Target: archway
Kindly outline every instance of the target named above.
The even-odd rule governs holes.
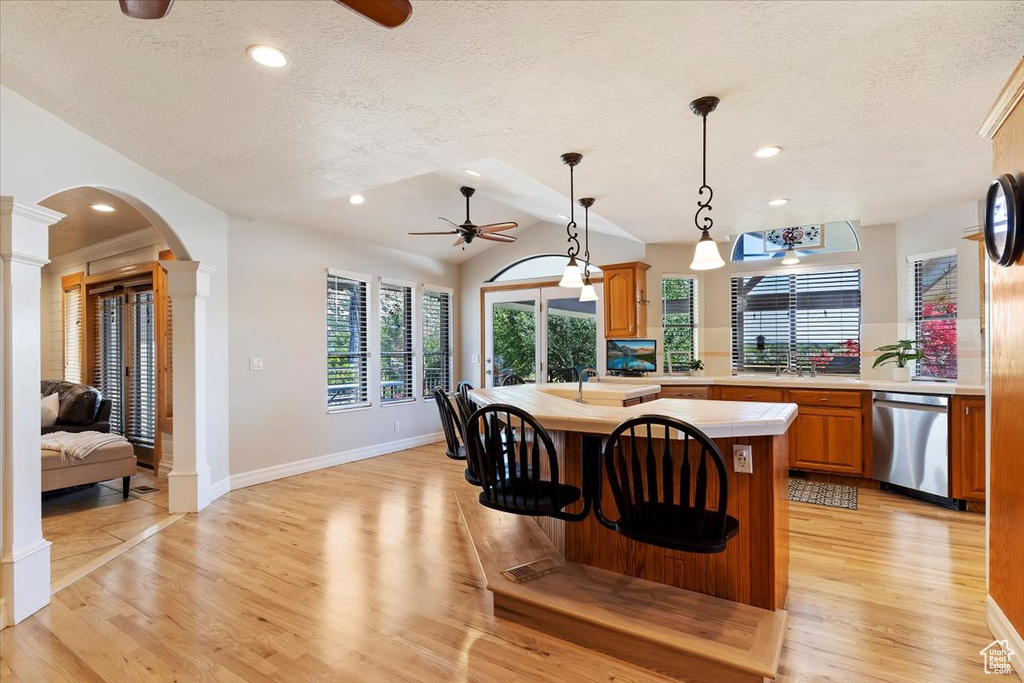
[[[4,197],[0,206],[4,234],[0,244],[0,275],[4,283],[3,319],[0,324],[3,334],[4,386],[0,403],[5,404],[2,430],[4,482],[0,502],[3,517],[0,538],[3,550],[0,602],[2,624],[17,623],[49,602],[50,576],[49,544],[42,536],[40,518],[39,422],[34,386],[39,386],[41,337],[39,288],[41,268],[48,262],[47,230],[63,216],[45,207],[46,199],[72,188],[62,188],[33,203],[14,197]],[[161,262],[167,272],[167,290],[174,310],[173,351],[173,409],[176,435],[174,467],[168,478],[171,512],[197,512],[210,501],[209,470],[206,461],[206,304],[212,267],[189,260],[190,252],[175,230],[146,202],[127,191],[105,185],[86,186],[115,196],[143,215],[178,260]]]

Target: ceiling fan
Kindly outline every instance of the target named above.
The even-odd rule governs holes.
[[[339,4],[386,28],[394,28],[404,23],[412,13],[412,6],[410,0],[334,0]],[[137,19],[159,19],[165,17],[168,13],[172,4],[173,0],[119,0],[122,12],[129,17]]]
[[[518,227],[517,222],[503,222],[477,226],[470,221],[470,199],[475,192],[475,188],[464,186],[459,189],[461,193],[466,199],[466,221],[461,225],[442,217],[440,219],[452,226],[455,230],[436,232],[410,232],[409,235],[452,235],[457,233],[458,237],[452,246],[458,246],[471,243],[476,238],[484,240],[506,243],[516,242],[517,238],[509,235],[496,234]]]

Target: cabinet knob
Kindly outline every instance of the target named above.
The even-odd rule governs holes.
[[[829,399],[827,397],[823,397],[819,399],[821,400],[819,401],[823,402],[827,402]]]

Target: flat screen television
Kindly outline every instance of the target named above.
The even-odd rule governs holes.
[[[607,370],[609,374],[634,375],[656,371],[657,347],[657,341],[653,339],[622,339],[620,340],[607,340]]]

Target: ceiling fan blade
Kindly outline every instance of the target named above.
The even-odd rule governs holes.
[[[334,0],[339,4],[357,13],[379,25],[386,28],[395,28],[401,25],[411,16],[412,6],[410,0]]]
[[[130,18],[147,20],[164,18],[168,13],[172,4],[173,0],[119,0],[120,7],[123,13]]]
[[[461,231],[461,225],[457,224],[450,220],[443,217],[439,217],[439,219],[447,223],[457,231]]]
[[[504,222],[502,223],[497,223],[484,225],[477,228],[480,233],[495,233],[519,227],[516,222]]]
[[[408,235],[443,235],[458,234],[458,231],[442,231],[438,232],[409,232]]]
[[[517,238],[513,236],[496,234],[479,234],[477,238],[484,240],[506,243],[511,243],[517,241]]]
[[[459,246],[463,244],[464,242],[464,237],[460,235],[458,239],[453,243],[453,246]]]

